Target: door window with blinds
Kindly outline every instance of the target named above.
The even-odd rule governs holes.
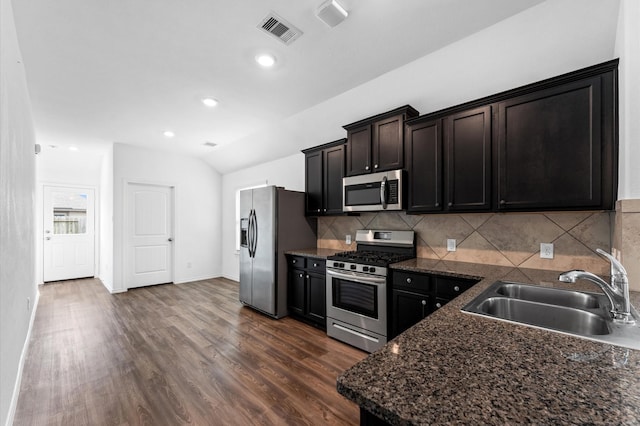
[[[86,234],[87,230],[87,194],[82,192],[75,193],[63,192],[53,192],[53,234]]]

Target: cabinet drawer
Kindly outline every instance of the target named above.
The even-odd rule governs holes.
[[[436,289],[436,293],[438,297],[445,299],[452,299],[456,297],[474,285],[477,281],[468,279],[452,278],[439,277],[435,277]]]
[[[326,264],[326,260],[322,259],[311,258],[307,258],[306,261],[306,267],[309,272],[314,272],[319,273],[324,275],[325,274]]]
[[[287,264],[289,268],[304,269],[306,268],[306,257],[302,256],[291,256],[291,255],[287,257]]]
[[[393,271],[393,278],[392,282],[393,288],[404,288],[412,291],[425,292],[431,292],[433,289],[432,281],[429,276],[420,274],[403,272],[397,272]]]

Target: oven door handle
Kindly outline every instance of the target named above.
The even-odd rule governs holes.
[[[338,272],[327,268],[326,272],[327,274],[335,277],[362,283],[375,284],[386,284],[386,277],[372,277],[362,274],[351,272]]]

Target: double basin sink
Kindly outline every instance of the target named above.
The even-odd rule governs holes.
[[[608,298],[603,294],[592,293],[531,285],[498,280],[465,306],[461,311],[487,317],[567,334],[587,339],[640,350],[640,317],[632,307],[632,316],[636,320],[635,324],[619,324],[613,321],[610,311],[611,307]]]

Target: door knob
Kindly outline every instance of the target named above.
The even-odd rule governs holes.
[[[168,238],[168,240],[167,241],[171,242],[174,240],[172,238]]]

